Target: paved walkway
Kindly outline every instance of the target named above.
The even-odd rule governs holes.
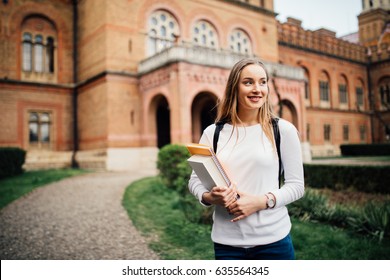
[[[7,259],[78,260],[103,260],[158,259],[157,255],[149,249],[144,239],[135,228],[121,204],[125,188],[133,181],[153,174],[153,172],[143,173],[114,173],[105,172],[82,175],[53,183],[37,189],[7,206],[0,213],[0,257],[3,261]]]

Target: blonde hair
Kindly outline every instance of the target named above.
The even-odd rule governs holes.
[[[229,123],[233,126],[234,130],[239,124],[242,124],[242,122],[238,116],[238,89],[240,76],[242,71],[246,66],[254,64],[261,66],[264,70],[266,74],[267,83],[268,83],[269,77],[268,73],[264,64],[260,60],[253,58],[246,58],[237,62],[233,67],[229,75],[224,95],[222,99],[218,105],[218,110],[216,119],[216,123],[220,122]],[[273,131],[272,126],[271,119],[276,116],[273,114],[269,96],[269,88],[267,85],[268,89],[268,93],[266,96],[265,103],[259,108],[258,117],[258,121],[262,128],[266,136],[272,144],[274,142]]]

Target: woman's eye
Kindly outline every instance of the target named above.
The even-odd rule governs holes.
[[[250,81],[245,81],[244,84],[247,85],[251,85],[254,84]]]

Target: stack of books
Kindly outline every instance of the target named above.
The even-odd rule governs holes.
[[[188,160],[188,162],[194,171],[201,181],[204,186],[210,190],[216,186],[222,186],[231,187],[231,181],[225,170],[212,149],[212,148],[206,145],[191,143],[186,146],[191,155],[191,156]]]

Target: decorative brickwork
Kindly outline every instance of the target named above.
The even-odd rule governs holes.
[[[280,45],[310,51],[322,55],[328,55],[340,59],[356,62],[365,63],[367,59],[366,54],[366,48],[360,45],[351,43],[335,37],[335,33],[325,29],[320,29],[315,31],[305,30],[301,27],[300,22],[290,17],[286,23],[278,23],[278,41]]]

